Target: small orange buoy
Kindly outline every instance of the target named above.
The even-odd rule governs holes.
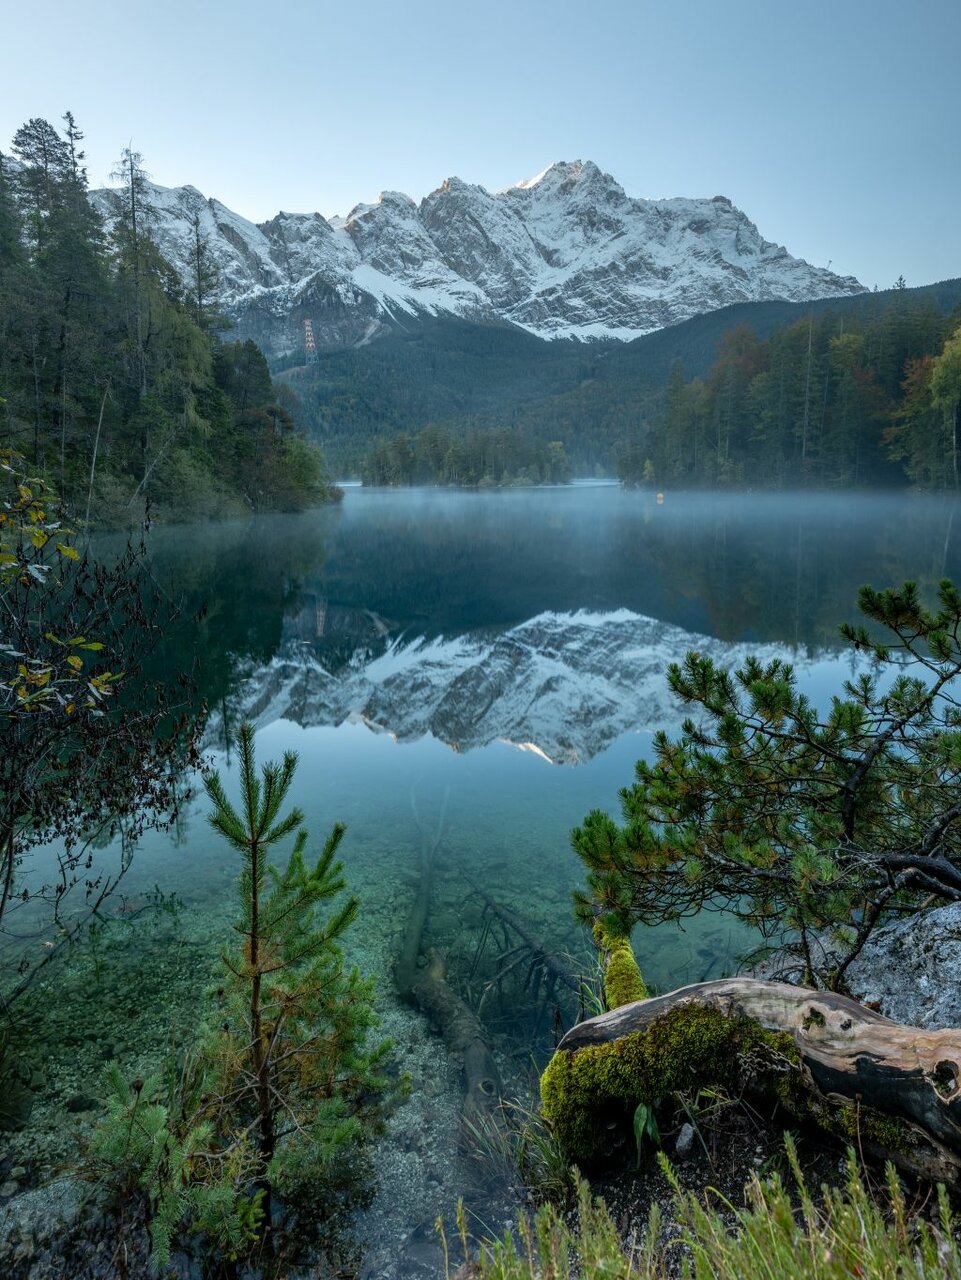
[[[663,492],[657,492],[656,497],[656,503],[659,505],[663,504],[664,500],[664,496]]]

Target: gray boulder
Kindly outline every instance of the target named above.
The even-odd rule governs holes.
[[[928,1029],[961,1026],[961,903],[956,903],[907,918],[877,931],[847,971],[847,983],[852,994],[866,1002],[877,1002],[881,1012],[894,1020]]]
[[[845,985],[852,996],[875,1007],[892,1020],[927,1029],[961,1026],[961,902],[924,912],[878,929],[845,973]],[[752,972],[757,978],[803,983],[803,965],[796,951],[788,947],[767,958]],[[832,968],[837,962],[837,956],[829,942],[812,948],[812,960],[818,970]]]

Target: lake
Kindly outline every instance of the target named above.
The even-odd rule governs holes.
[[[568,833],[593,807],[617,811],[619,793],[658,728],[677,728],[682,714],[666,690],[665,668],[692,647],[734,666],[750,652],[791,658],[804,688],[822,704],[853,669],[836,628],[856,616],[857,588],[916,579],[927,592],[944,576],[961,577],[961,554],[953,501],[902,495],[670,494],[659,505],[652,494],[586,483],[554,489],[476,493],[347,489],[342,505],[297,516],[155,530],[150,539],[153,577],[183,608],[161,657],[167,675],[193,664],[211,711],[206,740],[211,760],[234,787],[229,734],[244,717],[254,721],[261,761],[295,749],[301,758],[293,793],[318,844],[335,820],[348,824],[342,851],[350,887],[363,901],[349,956],[379,980],[379,1008],[413,1088],[377,1156],[380,1193],[356,1222],[365,1276],[432,1274],[434,1217],[452,1214],[458,1192],[470,1189],[473,1172],[460,1140],[458,1071],[424,1021],[393,999],[391,975],[425,849],[437,845],[440,868],[428,924],[429,942],[445,951],[451,982],[483,1014],[509,1085],[522,1096],[551,1049],[556,1027],[577,1017],[577,998],[545,994],[525,962],[507,968],[518,940],[500,927],[490,904],[509,908],[551,952],[588,974],[592,950],[571,912],[571,892],[582,879]],[[36,986],[29,1017],[46,1061],[30,1127],[17,1140],[25,1158],[47,1165],[68,1157],[92,1114],[75,1102],[94,1091],[103,1061],[116,1056],[130,1072],[148,1070],[197,1023],[218,950],[233,917],[236,862],[204,823],[205,802],[194,797],[171,832],[147,834],[138,848],[113,919]],[[708,912],[684,926],[637,932],[634,946],[648,983],[662,989],[731,971],[752,941],[735,921]],[[72,1001],[47,1004],[55,986]]]

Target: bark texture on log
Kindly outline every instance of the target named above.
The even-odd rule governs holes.
[[[664,995],[632,1003],[578,1024],[561,1039],[558,1052],[612,1043],[647,1028],[674,1009],[693,1003],[716,1009],[727,1017],[752,1019],[766,1030],[789,1034],[797,1047],[801,1063],[798,1087],[829,1104],[845,1103],[900,1120],[899,1142],[890,1145],[869,1140],[864,1145],[923,1176],[957,1183],[961,1174],[961,1029],[930,1031],[899,1024],[842,995],[742,977],[690,985]]]

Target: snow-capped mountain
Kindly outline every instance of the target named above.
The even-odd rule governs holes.
[[[668,665],[692,648],[728,667],[740,666],[751,653],[766,662],[778,656],[800,668],[807,662],[783,646],[735,645],[704,636],[623,609],[613,612],[542,613],[493,637],[484,631],[451,638],[403,640],[388,636],[372,617],[351,620],[355,648],[331,662],[332,650],[303,639],[288,639],[268,665],[249,668],[229,701],[231,722],[241,717],[261,727],[285,718],[304,726],[337,725],[351,718],[403,740],[430,734],[460,751],[502,740],[559,764],[589,760],[627,731],[663,729],[677,731],[686,712],[669,692],[665,675]],[[222,732],[218,717],[211,719],[211,741]]]
[[[374,205],[358,205],[345,217],[282,213],[258,226],[190,186],[170,189],[149,185],[153,230],[161,248],[189,285],[199,229],[220,271],[222,303],[244,336],[253,336],[272,352],[295,350],[303,343],[302,320],[309,315],[320,346],[340,346],[370,341],[386,324],[420,312],[507,322],[545,338],[631,338],[735,302],[778,299],[800,301],[862,292],[860,282],[808,264],[761,236],[754,224],[726,198],[646,200],[628,197],[620,185],[591,162],[555,163],[536,177],[496,193],[451,177],[418,204],[398,192],[384,192]],[[120,193],[101,189],[90,197],[108,219],[116,214]]]

